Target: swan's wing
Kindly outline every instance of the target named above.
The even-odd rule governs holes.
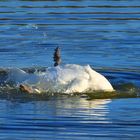
[[[8,81],[11,81],[15,83],[21,83],[24,79],[25,81],[25,77],[26,79],[28,75],[29,74],[24,71],[18,68],[12,68],[8,70]]]

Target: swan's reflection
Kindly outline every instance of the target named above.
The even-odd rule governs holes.
[[[108,107],[108,103],[109,103],[112,101],[108,99],[104,100],[95,100],[89,101],[85,99],[81,98],[70,98],[72,99],[61,100],[57,100],[59,101],[55,102],[55,112],[57,116],[61,116],[65,117],[69,116],[72,117],[76,117],[81,118],[85,120],[89,119],[104,120],[106,119],[106,115],[109,111]]]
[[[69,136],[69,138],[72,134],[74,137],[77,136],[85,135],[93,134],[94,136],[93,132],[99,133],[101,131],[103,132],[106,124],[109,124],[110,120],[108,117],[109,111],[108,104],[112,101],[107,99],[105,100],[94,100],[90,101],[84,98],[82,98],[78,96],[73,96],[75,97],[56,97],[52,99],[44,101],[34,101],[22,103],[20,102],[3,102],[6,104],[2,110],[4,111],[0,114],[0,116],[9,116],[4,118],[3,117],[0,119],[1,123],[2,123],[11,128],[19,128],[24,130],[24,132],[29,134],[34,137],[35,136],[39,135],[40,132],[45,135],[47,134],[54,137],[63,136]],[[22,131],[18,133],[20,134],[18,135],[22,135]],[[102,130],[99,131],[99,129],[102,129]],[[102,128],[103,125],[103,129]]]
[[[20,114],[31,114],[31,118],[32,117],[35,119],[39,118],[44,120],[49,119],[60,119],[65,118],[63,119],[71,120],[72,119],[73,121],[77,120],[82,122],[90,120],[100,120],[104,121],[107,120],[107,114],[109,113],[108,104],[112,101],[109,99],[95,100],[89,101],[84,98],[73,96],[75,97],[63,97],[65,98],[60,97],[46,101],[37,101],[31,102],[24,104],[20,104],[20,112],[17,113]],[[27,117],[29,117],[28,115]]]
[[[65,117],[69,116],[74,117],[86,117],[84,116],[91,117],[89,116],[104,117],[109,112],[108,105],[111,101],[111,99],[105,99],[87,100],[86,98],[82,98],[78,96],[69,97],[65,96],[64,97],[60,96],[62,97],[55,97],[49,100],[41,101],[34,101],[22,103],[18,102],[7,102],[7,106],[5,106],[9,109],[4,109],[6,112],[11,110],[16,112],[17,107],[18,109],[18,114],[40,114],[50,117],[55,115],[57,117],[61,117],[59,116]]]

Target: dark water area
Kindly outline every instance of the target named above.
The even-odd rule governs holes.
[[[51,139],[56,140],[64,139],[73,140],[87,140],[91,139],[118,140],[116,139],[138,140],[140,136],[140,107],[139,103],[140,87],[140,29],[140,1],[138,0],[78,0],[16,0],[1,0],[0,3],[0,64],[0,139],[7,140],[11,139],[41,140]],[[61,48],[62,64],[77,64],[84,65],[89,64],[94,69],[106,76],[116,90],[120,95],[127,94],[123,98],[115,99],[108,96],[107,99],[95,99],[95,94],[85,95],[58,95],[54,96],[42,95],[28,95],[19,93],[18,89],[8,89],[4,84],[7,74],[7,68],[12,67],[25,68],[26,71],[35,71],[35,69],[43,69],[44,67],[53,66],[53,59],[52,57],[54,49],[58,46]],[[128,98],[131,93],[136,98]]]

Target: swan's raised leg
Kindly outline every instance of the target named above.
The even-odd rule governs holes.
[[[54,61],[54,66],[58,66],[61,62],[60,49],[58,46],[55,50],[53,57]]]

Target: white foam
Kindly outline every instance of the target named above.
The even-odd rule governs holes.
[[[114,90],[112,86],[106,78],[102,75],[92,69],[89,65],[85,66],[83,66],[72,64],[66,64],[68,65],[53,67],[47,68],[45,72],[42,72],[30,74],[20,69],[10,69],[9,72],[8,80],[9,80],[17,84],[27,84],[31,86],[36,88],[42,92],[48,92],[46,91],[53,92],[57,92],[70,93],[79,92],[79,93],[88,91],[89,90],[95,90],[108,91],[112,91]]]

